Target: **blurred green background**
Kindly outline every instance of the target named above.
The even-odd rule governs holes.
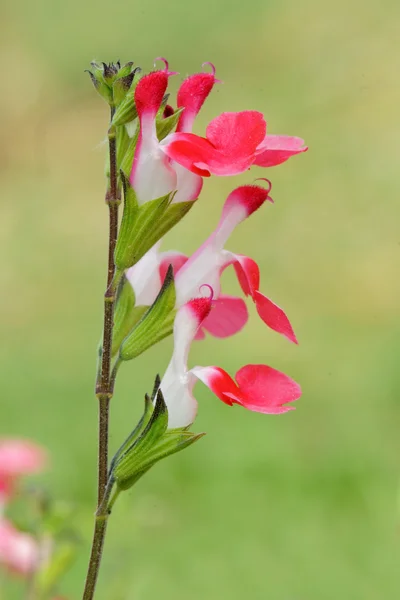
[[[197,133],[222,110],[259,109],[266,114],[270,132],[302,136],[311,151],[267,172],[273,183],[274,206],[266,206],[236,232],[228,248],[254,257],[262,266],[262,289],[287,310],[301,344],[296,348],[262,325],[252,307],[248,328],[227,342],[209,338],[192,349],[191,364],[219,364],[233,373],[246,362],[264,362],[290,374],[302,384],[303,396],[294,412],[279,417],[259,415],[223,405],[199,383],[196,394],[201,404],[195,430],[209,433],[199,444],[156,467],[117,504],[109,530],[97,600],[205,600],[252,598],[274,600],[388,600],[400,597],[399,480],[400,419],[399,318],[399,116],[400,96],[398,39],[400,4],[392,0],[320,2],[316,0],[167,2],[105,2],[22,0],[3,6],[1,23],[0,168],[2,202],[0,208],[1,338],[1,434],[29,437],[49,448],[53,469],[42,478],[56,496],[75,503],[75,523],[84,540],[79,559],[62,583],[65,596],[79,600],[86,568],[95,498],[96,428],[97,405],[93,395],[96,344],[100,333],[105,272],[107,214],[103,202],[103,170],[107,109],[83,72],[92,59],[131,61],[151,70],[154,56],[166,56],[181,75],[171,84],[211,60],[224,84],[215,89],[197,122]],[[171,338],[123,369],[112,405],[111,446],[115,449],[139,416],[144,392],[150,390],[155,372],[163,372],[170,356]],[[235,185],[266,173],[255,169],[241,177],[207,181],[200,201],[186,219],[171,233],[165,246],[191,253],[213,228],[225,197]],[[21,588],[14,583],[3,598],[21,598]],[[238,291],[233,277],[226,277],[226,291]]]

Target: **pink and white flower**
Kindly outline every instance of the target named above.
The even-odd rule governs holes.
[[[192,298],[197,297],[202,286],[207,285],[212,287],[214,294],[212,310],[202,322],[202,326],[197,333],[197,339],[203,338],[206,330],[216,337],[227,337],[241,330],[249,318],[245,302],[240,298],[222,294],[220,279],[225,268],[233,264],[241,287],[245,295],[251,297],[262,320],[273,330],[283,335],[291,341],[297,343],[293,329],[284,311],[260,291],[260,274],[258,264],[251,258],[225,250],[224,246],[235,228],[268,200],[272,201],[269,195],[270,187],[266,188],[256,185],[246,185],[235,189],[228,197],[225,203],[220,221],[215,230],[197,251],[188,260],[184,255],[177,252],[158,253],[158,246],[153,247],[136,265],[127,271],[127,276],[135,292],[137,305],[149,305],[154,301],[163,281],[168,265],[173,264],[177,299],[176,307],[180,308]]]
[[[21,576],[25,577],[36,570],[40,555],[38,544],[29,534],[18,531],[12,524],[5,520],[0,519],[0,566],[3,566],[10,571]]]
[[[35,444],[27,440],[9,439],[0,439],[0,503],[11,496],[18,481],[22,476],[37,473],[43,470],[47,463],[47,458],[44,450]]]
[[[172,74],[168,69],[168,64],[165,60],[165,69],[156,71],[144,76],[137,84],[134,97],[139,121],[139,133],[130,178],[130,183],[135,191],[139,204],[161,197],[175,190],[177,182],[176,174],[170,165],[170,161],[160,149],[156,131],[156,116],[161,106],[168,84],[168,79]]]
[[[174,352],[160,385],[168,410],[168,429],[188,426],[194,422],[198,406],[192,391],[197,380],[201,381],[214,392],[217,397],[228,405],[238,404],[250,410],[268,414],[284,413],[293,408],[285,405],[301,397],[301,387],[288,376],[266,365],[245,365],[236,374],[236,383],[224,369],[213,366],[188,368],[188,357],[191,344],[202,323],[210,313],[212,302],[212,296],[193,299],[181,307],[176,316],[174,326]]]
[[[171,192],[176,191],[173,202],[193,201],[198,198],[202,187],[202,178],[183,167],[177,162],[171,162],[163,150],[156,133],[156,116],[161,106],[168,84],[169,77],[174,74],[168,70],[168,62],[162,59],[165,63],[165,69],[153,72],[143,77],[138,83],[135,89],[135,101],[139,123],[139,133],[130,178],[130,183],[135,191],[139,204],[161,197]],[[212,73],[200,73],[192,75],[183,81],[178,92],[177,101],[178,108],[185,109],[178,120],[177,131],[189,133],[191,130],[196,116],[216,81],[214,67]]]
[[[282,135],[270,135],[266,133],[266,122],[263,114],[257,111],[248,110],[240,112],[227,112],[223,113],[210,122],[206,129],[206,137],[201,137],[190,132],[178,132],[170,134],[161,143],[162,148],[166,155],[192,172],[203,177],[207,177],[211,175],[224,176],[236,175],[245,171],[253,165],[268,167],[279,165],[294,155],[304,152],[308,149],[301,138]]]

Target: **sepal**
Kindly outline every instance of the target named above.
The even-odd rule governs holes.
[[[117,126],[121,126],[126,124],[134,120],[138,116],[134,99],[134,89],[136,86],[136,81],[130,89],[130,93],[125,95],[123,99],[116,110],[112,120],[113,125]]]
[[[187,427],[168,430],[168,410],[160,388],[157,388],[155,406],[146,394],[145,416],[151,407],[152,413],[145,427],[141,429],[140,433],[133,438],[129,437],[123,451],[119,453],[113,464],[110,476],[120,491],[129,489],[146,472],[155,464],[162,459],[184,449],[202,437],[205,433],[195,434],[189,431]]]
[[[96,90],[99,94],[109,105],[113,105],[113,96],[111,87],[106,83],[104,76],[104,72],[103,65],[92,62],[91,64],[92,70],[87,70],[87,71]]]
[[[167,117],[163,118],[157,119],[156,124],[157,137],[160,142],[162,140],[174,130],[184,109],[185,108],[180,108],[171,115]]]
[[[176,296],[172,266],[170,264],[160,292],[151,307],[145,313],[122,343],[119,354],[120,360],[131,360],[172,333],[176,310],[175,311]]]
[[[157,233],[158,227],[158,222],[162,217],[171,200],[171,193],[162,197],[145,203],[139,206],[135,192],[128,182],[123,174],[121,173],[124,189],[124,208],[123,215],[115,252],[115,264],[118,270],[122,271],[136,264],[144,254],[162,237]]]
[[[133,328],[135,324],[139,321],[148,307],[146,306],[135,306],[135,295],[132,287],[124,275],[118,287],[115,311],[114,312],[114,322],[112,346],[112,358],[116,355],[123,341]]]
[[[130,185],[122,170],[120,174],[124,189],[124,209],[114,257],[117,269],[120,273],[136,264],[174,225],[178,223],[193,206],[194,202],[183,202],[173,203],[174,193],[149,201],[139,205],[134,189]]]

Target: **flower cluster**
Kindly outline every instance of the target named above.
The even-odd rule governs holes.
[[[134,358],[171,333],[174,337],[174,348],[171,360],[163,377],[157,378],[152,397],[148,398],[143,419],[115,456],[111,470],[113,480],[122,488],[128,487],[157,460],[191,443],[188,428],[197,416],[197,402],[193,394],[194,385],[200,380],[226,405],[237,404],[250,410],[270,414],[284,413],[293,408],[287,404],[299,398],[301,391],[299,385],[288,376],[269,366],[261,364],[248,364],[238,370],[234,379],[220,366],[188,367],[189,351],[193,341],[203,339],[207,333],[219,338],[231,336],[242,329],[248,320],[247,306],[243,298],[222,293],[221,276],[226,268],[233,267],[244,296],[252,300],[261,319],[267,326],[296,344],[296,337],[286,313],[260,290],[260,269],[254,259],[227,249],[226,245],[234,229],[268,202],[272,202],[270,180],[261,178],[252,184],[236,187],[226,199],[219,222],[202,246],[190,257],[176,251],[160,252],[163,237],[193,206],[201,194],[204,178],[212,176],[233,176],[249,170],[253,165],[264,168],[279,165],[295,155],[307,151],[303,139],[292,136],[268,134],[264,115],[258,111],[224,112],[209,123],[203,137],[194,132],[196,117],[218,80],[213,64],[203,63],[208,70],[188,76],[179,87],[175,106],[169,105],[168,82],[174,74],[165,59],[157,59],[163,61],[164,67],[140,77],[132,62],[111,72],[109,67],[96,65],[95,85],[112,107],[111,134],[116,140],[116,168],[124,194],[124,208],[114,256],[115,274],[107,295],[111,299],[116,298],[111,356],[114,360],[113,381],[121,362]],[[118,93],[127,78],[126,94]]]

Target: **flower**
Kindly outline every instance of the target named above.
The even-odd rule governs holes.
[[[47,460],[46,455],[42,448],[33,443],[26,440],[10,439],[0,439],[0,500],[9,498],[12,495],[16,481],[22,476],[39,472],[45,467]]]
[[[37,543],[31,535],[18,531],[12,524],[5,520],[0,520],[0,565],[2,565],[12,572],[23,576],[27,576],[37,568],[39,557],[39,548]]]
[[[161,148],[165,154],[188,170],[200,176],[207,177],[211,175],[226,176],[239,174],[250,168],[253,164],[264,167],[276,166],[284,162],[294,155],[304,152],[308,149],[301,138],[291,136],[266,134],[266,122],[262,113],[256,111],[249,110],[240,112],[224,112],[209,123],[206,129],[206,138],[186,132],[171,133],[161,143]]]
[[[202,178],[192,173],[183,167],[177,162],[171,162],[164,152],[157,137],[156,128],[156,117],[161,107],[167,89],[169,77],[174,74],[168,70],[168,62],[162,59],[165,64],[165,69],[156,71],[144,76],[137,84],[134,96],[139,122],[139,133],[130,176],[130,183],[135,191],[139,204],[161,197],[171,192],[176,191],[173,202],[193,201],[198,198],[202,187]],[[178,91],[177,104],[183,111],[179,118],[176,131],[183,132],[190,132],[196,116],[216,81],[214,67],[212,73],[200,73],[192,75],[184,80]],[[172,109],[168,106],[167,115]]]
[[[210,313],[212,302],[212,294],[208,297],[202,297],[191,300],[181,307],[176,316],[174,324],[174,348],[172,357],[160,385],[168,410],[168,429],[186,427],[193,423],[197,413],[197,402],[193,394],[193,389],[197,380],[202,381],[220,400],[229,405],[237,404],[252,411],[269,414],[278,414],[292,410],[286,404],[298,399],[301,394],[301,387],[288,376],[266,365],[250,364],[243,367],[236,373],[236,383],[228,373],[219,367],[211,366],[205,367],[197,366],[189,370],[187,365],[190,346],[200,326]]]
[[[241,298],[222,294],[220,281],[222,273],[228,266],[233,265],[241,287],[245,295],[251,297],[262,320],[273,330],[283,335],[292,342],[297,343],[295,334],[288,318],[283,310],[260,291],[260,274],[258,264],[251,258],[225,250],[224,246],[232,232],[238,225],[262,206],[266,200],[273,202],[269,195],[271,187],[268,181],[268,189],[257,185],[246,185],[236,188],[228,197],[224,205],[221,218],[215,230],[197,251],[188,259],[182,254],[175,252],[158,253],[158,246],[153,247],[136,265],[127,271],[127,277],[135,291],[136,305],[150,304],[154,301],[163,281],[168,265],[172,264],[174,270],[177,301],[176,308],[180,308],[191,299],[199,295],[200,288],[206,284],[212,287],[214,295],[212,309],[208,316],[202,321],[202,325],[196,336],[197,340],[203,338],[205,330],[215,337],[227,337],[236,333],[246,324],[248,317],[246,305]]]

